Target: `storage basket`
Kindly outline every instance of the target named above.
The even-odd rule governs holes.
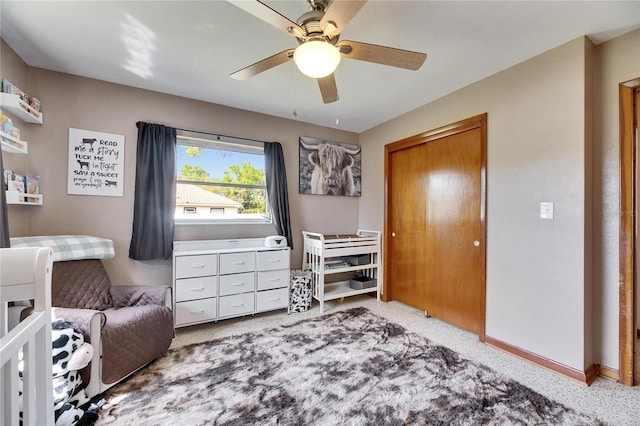
[[[364,276],[358,276],[349,280],[349,285],[352,289],[359,290],[376,287],[377,283],[377,279]]]
[[[290,275],[291,279],[290,285],[289,312],[304,312],[310,308],[312,300],[311,277],[311,270],[292,270]]]

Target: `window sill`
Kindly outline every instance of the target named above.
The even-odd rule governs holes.
[[[198,219],[175,219],[174,222],[176,226],[193,225],[267,225],[272,224],[272,220],[244,220],[240,219],[236,220],[232,220]]]

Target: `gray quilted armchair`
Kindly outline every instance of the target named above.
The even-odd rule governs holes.
[[[113,285],[100,259],[113,257],[113,248],[111,240],[85,236],[57,236],[49,237],[11,238],[11,247],[32,246],[48,246],[54,249],[54,261],[52,273],[52,304],[55,316],[72,322],[76,328],[84,334],[85,340],[93,345],[94,353],[91,363],[82,371],[82,379],[89,397],[99,394],[166,352],[174,335],[170,287],[166,286]]]

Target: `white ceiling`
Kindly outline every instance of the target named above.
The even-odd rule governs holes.
[[[353,60],[343,59],[336,72],[340,101],[324,105],[316,81],[297,72],[291,61],[244,81],[237,81],[229,77],[230,73],[297,44],[296,40],[225,1],[22,1],[0,0],[0,35],[28,65],[288,118],[297,110],[297,120],[357,132],[361,132],[547,50],[586,34],[597,44],[640,27],[640,1],[368,1],[341,34],[341,39],[378,44],[428,53],[427,60],[419,71],[411,71]],[[309,9],[306,0],[267,1],[269,5],[294,21]]]

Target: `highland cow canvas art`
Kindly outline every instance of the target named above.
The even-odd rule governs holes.
[[[306,194],[347,196],[361,196],[361,150],[359,146],[329,141],[311,137],[299,137],[299,162],[300,166],[299,183],[299,193]]]

